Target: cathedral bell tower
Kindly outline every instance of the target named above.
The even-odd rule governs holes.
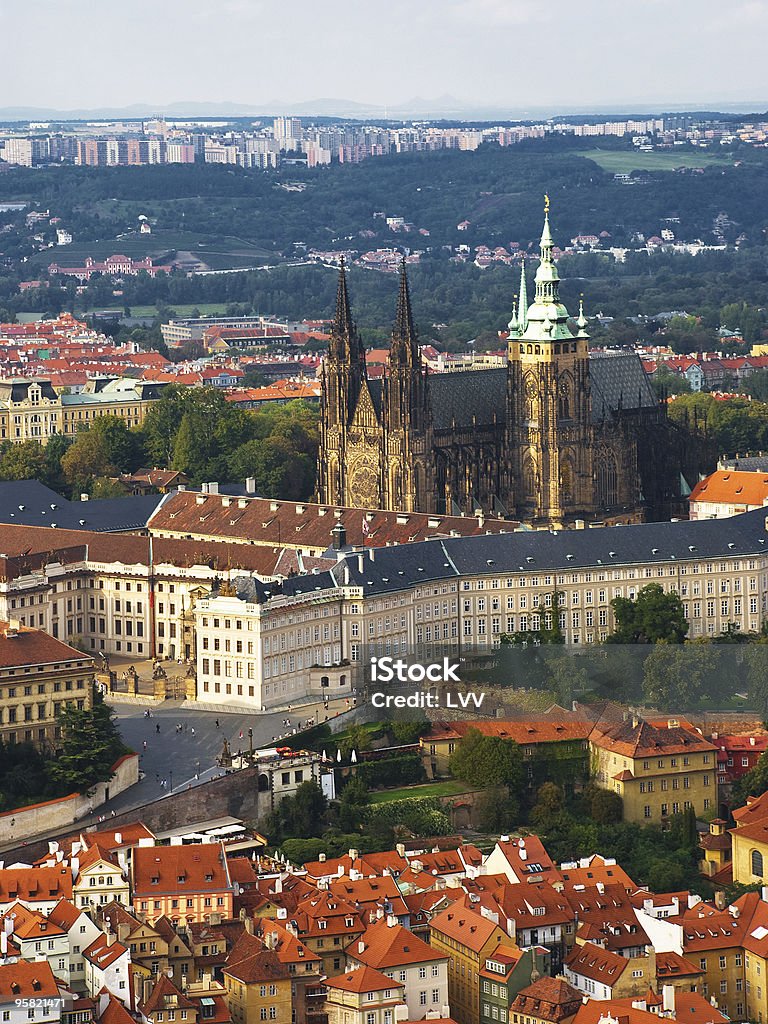
[[[559,299],[559,277],[553,257],[554,246],[549,223],[549,198],[545,196],[545,213],[533,303],[527,308],[525,268],[522,273],[519,305],[509,326],[508,349],[509,368],[507,415],[511,483],[518,515],[527,519],[557,524],[594,511],[592,406],[586,321],[581,310],[575,335],[568,324],[568,311]]]
[[[365,349],[352,317],[348,291],[345,265],[342,257],[339,275],[335,313],[328,350],[323,362],[321,376],[322,395],[321,410],[321,450],[324,456],[319,461],[318,495],[320,502],[339,505],[349,504],[349,484],[348,477],[350,432],[364,394],[370,406],[370,396],[368,392]]]
[[[397,511],[429,511],[433,506],[431,460],[432,438],[427,376],[421,365],[421,353],[413,320],[405,261],[401,265],[398,304],[382,394],[382,424],[384,432],[384,507]]]

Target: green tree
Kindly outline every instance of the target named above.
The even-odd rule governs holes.
[[[363,725],[355,724],[349,727],[344,734],[339,737],[338,748],[341,752],[343,758],[347,759],[350,757],[353,750],[358,753],[370,749],[370,735]]]
[[[617,793],[602,788],[592,784],[585,789],[585,799],[588,804],[590,818],[599,825],[614,824],[622,821],[623,815],[623,801]]]
[[[37,441],[27,441],[16,445],[10,445],[4,452],[0,461],[0,480],[46,480],[48,473],[48,465],[43,447]]]
[[[542,828],[555,819],[561,814],[564,808],[564,795],[561,787],[552,782],[544,782],[538,789],[536,795],[536,802],[530,813],[531,822],[538,828]]]
[[[342,792],[338,809],[338,827],[347,832],[355,832],[360,828],[364,819],[365,808],[369,805],[370,801],[367,788],[362,780],[355,774],[347,783]]]
[[[288,437],[271,436],[261,440],[250,440],[235,450],[229,458],[228,466],[231,477],[237,479],[255,478],[257,490],[261,496],[291,500],[306,500],[313,491],[315,479],[315,463],[309,455],[297,451]]]
[[[761,637],[758,641],[750,644],[745,648],[744,653],[745,680],[750,699],[754,704],[764,722],[768,721],[768,637]]]
[[[480,799],[478,809],[478,822],[483,831],[491,833],[502,832],[510,832],[519,821],[520,811],[518,799],[508,791],[507,787],[492,787],[487,790]]]
[[[681,600],[675,592],[665,593],[660,584],[652,583],[642,588],[635,599],[619,597],[613,599],[611,603],[614,613],[616,625],[614,630],[607,639],[608,644],[652,644],[663,640],[669,643],[682,643],[688,631],[688,625]]]
[[[706,691],[706,683],[715,677],[720,653],[718,646],[703,642],[676,644],[660,639],[645,660],[643,686],[645,700],[650,704],[665,710],[673,709],[686,710],[696,706]]]
[[[70,791],[85,792],[98,783],[107,781],[113,776],[112,767],[120,755],[126,751],[117,728],[115,716],[94,684],[92,694],[92,707],[79,709],[76,703],[67,701],[56,720],[62,731],[62,741],[55,760],[50,762],[50,773],[52,778]]]
[[[327,800],[318,786],[313,781],[307,781],[298,786],[294,795],[282,800],[276,811],[277,823],[276,833],[279,841],[283,838],[297,838],[319,836],[325,826],[325,817],[327,809]]]
[[[452,774],[470,785],[480,788],[500,786],[508,786],[511,793],[518,793],[522,788],[524,777],[522,752],[517,744],[513,741],[491,736],[485,736],[477,729],[471,728],[464,736],[450,759],[449,766]]]
[[[61,458],[61,466],[64,477],[74,492],[88,488],[92,480],[97,477],[105,477],[118,474],[117,468],[110,460],[104,435],[89,429],[79,433],[74,442]]]

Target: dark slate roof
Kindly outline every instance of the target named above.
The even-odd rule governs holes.
[[[619,408],[634,409],[657,406],[658,401],[638,356],[631,353],[616,355],[591,356],[590,361],[590,371],[593,411],[593,419],[596,423]]]
[[[150,516],[162,499],[163,495],[131,496],[108,499],[95,499],[85,502],[68,500],[38,481],[0,481],[0,523],[34,526],[48,526],[74,530],[85,529],[97,532],[118,532],[144,528]]]
[[[287,578],[281,582],[266,583],[254,578],[243,577],[236,581],[238,596],[246,602],[261,603],[274,596],[302,596],[340,586],[362,587],[365,596],[399,591],[422,583],[472,576],[511,576],[521,572],[565,572],[582,569],[600,571],[609,567],[678,561],[692,563],[723,558],[746,557],[768,553],[768,515],[763,508],[726,519],[643,524],[577,530],[549,531],[522,530],[504,534],[431,540],[349,553],[330,570]]]
[[[331,571],[325,571],[289,577],[281,581],[265,582],[255,577],[239,577],[234,581],[238,599],[249,603],[261,604],[275,596],[281,596],[296,597],[334,588],[339,585]]]
[[[414,584],[460,576],[479,575],[512,575],[519,572],[569,571],[587,568],[598,570],[611,566],[664,563],[674,560],[690,562],[762,554],[768,551],[768,535],[765,510],[761,509],[726,519],[615,526],[581,530],[547,531],[519,531],[507,534],[436,540],[374,550],[372,560],[369,553],[348,555],[332,572],[338,583],[364,587],[365,594],[396,591]]]
[[[763,473],[768,472],[768,456],[737,456],[733,458],[721,460],[721,468],[725,469]]]
[[[492,425],[494,412],[499,423],[504,423],[506,416],[507,368],[495,368],[443,374],[430,375],[429,384],[434,428],[449,430],[454,422],[458,428],[472,426],[474,416],[477,425]]]
[[[478,426],[492,426],[494,414],[498,423],[504,423],[506,416],[507,367],[501,367],[483,370],[470,370],[429,375],[428,382],[434,429],[439,430],[450,430],[454,422],[459,429],[473,426],[473,417]],[[590,356],[590,372],[592,388],[593,420],[598,422],[620,407],[631,409],[657,406],[657,399],[638,356],[630,353]],[[369,388],[377,415],[381,413],[382,378],[369,381]]]

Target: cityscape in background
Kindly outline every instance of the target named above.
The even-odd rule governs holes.
[[[485,142],[495,142],[504,148],[522,141],[556,135],[580,138],[632,136],[632,144],[642,149],[689,144],[702,147],[740,142],[750,145],[764,145],[768,136],[768,120],[757,118],[742,121],[735,115],[726,119],[683,114],[669,114],[662,116],[613,120],[583,117],[574,122],[561,118],[539,123],[511,123],[501,126],[442,126],[439,121],[396,125],[385,123],[314,123],[309,119],[283,116],[247,124],[209,118],[198,121],[159,118],[135,121],[18,124],[0,131],[0,159],[10,164],[31,167],[50,163],[89,166],[131,166],[201,162],[264,169],[287,165],[324,166],[333,162],[356,163],[368,158],[449,149],[473,151]]]

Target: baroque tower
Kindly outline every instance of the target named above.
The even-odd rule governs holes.
[[[568,311],[559,299],[559,276],[553,256],[554,245],[549,224],[549,199],[545,196],[545,221],[540,243],[540,261],[536,272],[534,301],[527,309],[525,275],[523,268],[519,306],[510,326],[508,342],[509,373],[508,377],[507,440],[511,488],[518,514],[527,519],[558,523],[579,515],[590,516],[595,510],[593,475],[593,438],[588,337],[582,310],[578,323],[578,332],[574,334],[568,324]]]

